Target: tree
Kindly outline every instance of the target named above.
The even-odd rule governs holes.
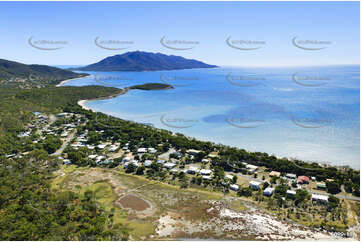
[[[252,196],[252,190],[250,188],[246,187],[241,187],[238,192],[237,191],[238,196],[245,196],[247,197]]]
[[[297,206],[305,200],[308,199],[309,195],[309,193],[305,190],[301,189],[297,189],[296,191],[295,200],[295,205]]]
[[[133,163],[129,163],[127,167],[125,172],[128,173],[133,173],[135,171],[136,167]]]
[[[266,181],[266,182],[263,183],[263,190],[267,188],[270,184]]]
[[[143,166],[139,166],[141,167],[138,167],[136,171],[136,175],[143,175],[144,173],[145,167]]]
[[[332,194],[336,194],[340,192],[341,192],[340,185],[338,182],[334,181],[328,181],[326,182],[327,192]]]
[[[237,182],[238,177],[234,175],[232,179],[232,183],[234,184],[238,183]]]

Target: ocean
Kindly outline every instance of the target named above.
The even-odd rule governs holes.
[[[150,91],[132,90],[125,94],[112,99],[88,101],[86,106],[96,111],[100,111],[120,118],[153,125],[158,128],[170,130],[203,140],[237,147],[252,151],[266,152],[279,157],[297,158],[306,161],[326,163],[341,166],[347,165],[356,169],[360,168],[360,66],[337,66],[282,68],[257,68],[223,67],[211,69],[201,69],[143,72],[88,72],[92,76],[79,79],[71,80],[63,84],[70,86],[101,85],[121,88],[143,83],[164,83],[172,85],[175,89]]]

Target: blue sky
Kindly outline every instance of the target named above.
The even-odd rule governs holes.
[[[136,50],[173,54],[195,59],[222,66],[277,66],[359,64],[360,56],[360,12],[359,2],[106,2],[12,2],[0,2],[0,20],[3,26],[0,30],[1,58],[30,64],[34,63],[54,65],[78,65],[94,63],[108,56]],[[67,41],[62,49],[47,51],[37,49],[28,45],[28,40],[32,35],[34,40]],[[103,40],[133,41],[127,50],[108,50],[97,47],[93,41],[98,36]],[[263,41],[260,49],[248,51],[232,48],[226,44],[226,40],[230,35],[232,40]],[[313,51],[297,48],[291,43],[294,36],[299,40],[329,41],[325,49]],[[181,40],[198,42],[192,50],[172,50],[161,45],[160,40],[164,35],[166,40]]]

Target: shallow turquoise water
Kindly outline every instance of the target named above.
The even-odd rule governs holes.
[[[112,99],[92,101],[85,103],[90,108],[125,119],[152,124],[156,127],[170,130],[201,139],[239,147],[251,151],[262,151],[282,157],[293,157],[309,161],[327,162],[337,165],[348,165],[354,168],[360,168],[359,129],[360,125],[360,93],[359,66],[332,66],[334,67],[276,68],[229,68],[201,69],[155,72],[90,72],[91,77],[69,81],[65,85],[81,86],[94,84],[121,88],[137,84],[153,82],[169,83],[176,88],[171,90],[149,91],[133,90],[124,95]]]

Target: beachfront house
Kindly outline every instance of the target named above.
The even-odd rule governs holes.
[[[326,190],[326,184],[324,183],[317,183],[317,189],[322,190]]]
[[[212,171],[208,169],[201,169],[200,172],[201,175],[206,175],[207,176],[211,175]]]
[[[273,172],[270,172],[269,176],[272,177],[280,177],[281,173],[276,171],[271,171]]]
[[[230,189],[234,191],[238,191],[239,190],[239,186],[235,184],[231,184],[233,185],[230,185]]]
[[[274,188],[268,187],[264,190],[264,195],[268,196],[272,196],[273,192],[274,192]]]
[[[293,199],[295,197],[296,193],[296,191],[292,190],[287,190],[286,192],[286,196],[289,198]]]
[[[164,163],[163,166],[167,169],[171,169],[175,167],[176,165],[177,164],[170,162],[166,162],[168,163]]]
[[[310,178],[306,176],[298,176],[297,181],[298,184],[309,184],[310,180]]]
[[[203,175],[202,178],[204,180],[211,180],[212,179],[211,176],[207,175],[209,176],[206,175]]]
[[[196,174],[198,172],[198,168],[193,166],[190,166],[187,170],[186,172],[189,174]]]
[[[147,152],[147,148],[138,148],[137,153],[146,153]]]
[[[327,203],[328,202],[328,198],[329,198],[327,195],[313,194],[311,196],[312,201],[317,202],[323,203]]]
[[[297,176],[296,174],[288,173],[286,174],[286,178],[294,180],[298,177]]]
[[[145,160],[144,165],[146,167],[150,167],[153,162],[152,160]]]
[[[189,155],[196,155],[201,152],[200,150],[190,149],[186,151]]]
[[[250,181],[249,183],[249,187],[254,190],[259,190],[261,183],[256,181]]]

